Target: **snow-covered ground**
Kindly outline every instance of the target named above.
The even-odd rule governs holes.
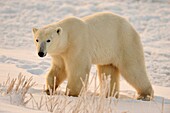
[[[34,80],[38,85],[31,90],[33,94],[39,95],[44,85],[45,81],[44,75],[48,70],[50,66],[50,56],[43,59],[38,58],[33,41],[32,31],[32,27],[40,27],[47,24],[54,22],[69,16],[74,16],[81,17],[98,12],[109,11],[127,17],[134,26],[141,35],[141,39],[143,43],[148,74],[150,80],[153,85],[155,92],[155,97],[154,101],[150,102],[135,101],[134,99],[120,100],[117,106],[117,112],[144,113],[161,113],[162,98],[165,98],[164,107],[164,113],[170,113],[170,1],[168,0],[95,0],[57,0],[53,1],[35,0],[0,0],[0,68],[0,83],[3,83],[7,78],[8,73],[12,79],[17,76],[20,72],[27,76],[33,76]],[[8,98],[0,95],[0,113],[8,113],[13,112],[17,113],[36,112],[43,112],[29,108],[27,108],[20,106],[11,105]],[[121,80],[121,91],[126,95],[132,96],[135,90],[129,86],[122,78]],[[92,73],[96,72],[95,66],[92,67]],[[64,84],[63,85],[63,91],[64,89]]]

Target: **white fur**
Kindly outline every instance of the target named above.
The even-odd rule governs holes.
[[[114,83],[116,83],[115,91],[119,91],[119,71],[125,79],[136,89],[139,95],[145,98],[148,95],[153,96],[153,90],[147,76],[145,67],[143,51],[142,45],[138,34],[125,18],[119,16],[108,12],[104,13],[97,13],[93,15],[88,16],[81,19],[74,17],[67,18],[61,21],[44,27],[35,32],[35,39],[38,38],[44,42],[48,36],[53,34],[52,42],[50,47],[47,47],[47,53],[50,54],[53,60],[52,63],[52,68],[47,77],[47,84],[53,87],[52,82],[53,79],[48,79],[57,76],[57,86],[65,79],[67,73],[68,83],[67,88],[71,89],[70,90],[70,95],[77,96],[82,88],[82,84],[79,78],[85,79],[85,75],[89,73],[91,64],[95,64],[98,66],[99,78],[102,83],[102,73],[111,74],[112,81],[111,82],[111,89]],[[61,33],[57,34],[55,29],[59,28],[61,29]]]

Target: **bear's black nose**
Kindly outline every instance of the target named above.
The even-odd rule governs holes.
[[[44,55],[45,57],[44,52],[38,52],[38,54],[40,57],[44,57]]]

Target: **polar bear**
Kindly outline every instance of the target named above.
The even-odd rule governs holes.
[[[74,96],[78,96],[82,87],[82,83],[80,79],[81,77],[84,81],[86,74],[89,74],[92,63],[93,64],[97,65],[99,79],[102,83],[103,73],[106,75],[111,75],[110,89],[114,89],[114,93],[119,91],[119,80],[120,74],[124,77],[126,81],[136,89],[138,94],[138,99],[150,100],[153,95],[153,89],[149,80],[147,76],[144,59],[144,55],[143,48],[141,43],[139,34],[135,30],[129,22],[124,18],[118,15],[108,12],[101,12],[103,13],[98,13],[88,16],[81,18],[74,17],[70,17],[55,23],[53,23],[38,29],[33,27],[34,38],[39,57],[44,57],[47,53],[51,56],[52,60],[52,65],[50,70],[46,78],[46,86],[50,86],[50,88],[57,88],[67,77],[68,81],[67,88],[70,89],[69,95]],[[56,83],[54,83],[54,77],[56,77]],[[118,94],[115,96],[118,97]]]

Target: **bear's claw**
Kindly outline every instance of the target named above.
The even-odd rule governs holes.
[[[137,97],[137,100],[149,101],[153,99],[152,98],[150,95],[144,95],[146,96],[140,95]]]
[[[50,95],[50,93],[49,89],[47,89],[43,91],[46,92],[47,95]]]

